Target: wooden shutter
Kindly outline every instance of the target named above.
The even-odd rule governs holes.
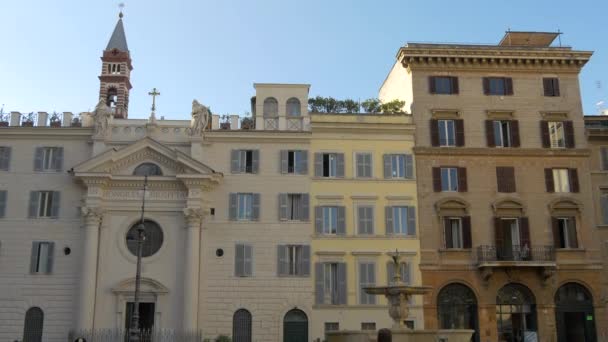
[[[344,178],[345,174],[344,158],[344,154],[342,153],[337,153],[336,156],[336,177],[339,178]]]
[[[519,219],[520,239],[520,243],[521,247],[527,246],[530,250],[532,246],[530,240],[529,221],[528,217],[522,217]]]
[[[458,167],[457,169],[458,179],[458,192],[466,192],[468,191],[467,178],[466,168],[462,167]]]
[[[252,150],[252,172],[253,174],[257,174],[259,171],[259,161],[260,155],[259,150]]]
[[[554,188],[553,169],[549,168],[544,168],[545,178],[546,192],[551,193],[552,193],[556,190]]]
[[[568,224],[568,236],[570,245],[567,247],[572,248],[578,248],[578,242],[576,224],[576,218],[574,217],[569,217]]]
[[[502,256],[502,252],[504,241],[504,234],[503,230],[502,221],[499,217],[495,217],[494,220],[495,236],[496,258],[501,258]]]
[[[7,191],[0,191],[0,218],[4,217],[6,213],[7,199]]]
[[[387,235],[391,235],[394,233],[393,228],[393,207],[389,206],[385,206],[385,225],[386,233]]]
[[[463,244],[463,248],[468,249],[472,248],[472,242],[471,225],[471,221],[470,216],[465,216],[463,217],[462,218],[462,226]]]
[[[337,235],[345,235],[345,227],[346,229],[345,220],[345,207],[343,206],[338,206],[337,209],[337,232],[336,230]]]
[[[289,275],[288,274],[289,270],[288,272],[289,263],[287,255],[288,253],[288,246],[284,245],[278,245],[277,248],[277,271],[279,276]]]
[[[483,87],[483,91],[484,95],[490,95],[490,80],[488,77],[484,77],[482,80]]]
[[[542,147],[545,148],[550,148],[551,146],[549,129],[548,125],[548,121],[542,120],[540,122],[540,127],[542,143]]]
[[[302,206],[300,211],[301,217],[300,215],[300,220],[305,221],[309,221],[310,211],[310,198],[308,193],[304,193],[302,194],[301,195],[301,206]]]
[[[309,245],[302,245],[302,257],[300,261],[300,275],[303,276],[310,276],[310,258],[311,250]]]
[[[237,212],[238,194],[236,193],[230,193],[229,196],[229,214],[228,216],[229,220],[236,220],[237,218]]]
[[[608,170],[608,147],[602,147],[600,148],[601,156],[601,169],[605,171]]]
[[[434,167],[432,168],[433,188],[434,192],[440,192],[442,191],[441,174],[441,168],[439,167]]]
[[[574,148],[575,146],[575,138],[574,133],[573,122],[571,121],[564,121],[563,123],[564,127],[565,145],[566,148]]]
[[[367,234],[367,227],[364,220],[366,217],[367,212],[366,211],[367,207],[358,207],[357,210],[357,230],[358,234]]]
[[[322,263],[317,262],[316,264],[315,262],[315,303],[318,304],[323,304],[324,302],[324,275],[323,268],[324,264]]]
[[[252,274],[253,260],[252,261],[253,257],[252,251],[253,253],[252,246],[250,245],[244,245],[244,275],[247,276],[251,276]]]
[[[54,259],[54,242],[48,242],[48,246],[47,265],[47,269],[43,271],[46,273],[47,274],[48,274],[52,273],[53,269]]]
[[[489,147],[495,147],[494,125],[494,121],[492,120],[485,120],[486,140],[488,148]]]
[[[35,150],[34,167],[34,171],[42,171],[43,169],[44,149],[43,147],[37,147]]]
[[[512,78],[508,77],[504,78],[505,91],[505,95],[512,95],[514,94],[513,87],[513,82]]]
[[[515,192],[516,190],[515,180],[514,169],[513,167],[496,167],[497,185],[497,192],[508,193]]]
[[[543,82],[544,96],[553,96],[553,85],[552,78],[543,78]]]
[[[429,87],[429,93],[432,94],[436,94],[435,78],[434,76],[430,76],[428,77]]]
[[[31,256],[30,263],[30,273],[37,273],[36,266],[37,268],[38,260],[38,252],[40,244],[40,242],[33,241],[32,244]]]
[[[298,153],[297,153],[300,157],[301,158],[297,159],[296,166],[297,173],[303,175],[308,174],[308,151],[304,150],[305,151],[298,151]]]
[[[464,120],[460,119],[456,120],[452,120],[454,121],[456,146],[461,147],[465,145],[465,139],[464,124]]]
[[[385,179],[389,179],[392,178],[392,170],[391,155],[389,154],[384,154],[383,157],[384,173],[384,177]]]
[[[434,119],[430,119],[430,130],[431,146],[436,147],[440,145],[439,136],[438,120]]]
[[[412,179],[414,178],[413,173],[413,165],[414,167],[413,160],[413,156],[410,154],[405,154],[405,178],[408,179]]]
[[[412,206],[408,206],[407,209],[407,234],[410,236],[415,236],[416,234],[416,207]]]
[[[451,229],[450,220],[448,217],[443,217],[444,232],[445,246],[446,249],[454,248],[453,243],[453,237]]]
[[[231,150],[231,173],[239,173],[240,171],[240,150]]]
[[[601,195],[601,204],[602,220],[602,224],[608,224],[608,194],[605,193]]]
[[[280,153],[280,171],[283,175],[284,174],[288,173],[288,159],[289,151],[287,150],[281,150]]]
[[[570,168],[568,172],[569,178],[570,192],[574,193],[578,193],[579,191],[579,185],[577,169],[573,168]]]
[[[553,235],[554,245],[555,248],[561,248],[560,238],[559,225],[559,221],[556,217],[551,217],[551,223]]]
[[[347,277],[346,267],[346,263],[338,263],[337,266],[337,271],[338,299],[338,304],[345,305],[347,302],[347,283],[346,275]]]
[[[355,157],[356,177],[365,177],[365,168],[364,170],[365,155],[361,153],[356,153]]]
[[[279,220],[288,220],[288,194],[286,193],[280,193],[279,196]]]
[[[252,220],[256,220],[256,221],[260,219],[260,195],[259,193],[256,193],[252,194]]]
[[[53,191],[52,193],[51,191],[52,201],[51,199],[52,204],[51,211],[51,217],[54,218],[58,218],[60,213],[60,192],[58,191]]]
[[[319,206],[315,206],[315,230],[316,234],[322,234],[323,232],[323,207]]]
[[[11,147],[0,147],[0,170],[3,170],[8,171],[10,168],[11,151]]]
[[[517,120],[511,120],[510,122],[509,120],[510,130],[511,146],[514,147],[520,147],[520,142],[519,125]]]
[[[459,86],[458,77],[450,77],[451,82],[451,86],[452,94],[459,94]]]
[[[553,91],[553,96],[560,96],[559,78],[554,78],[552,79]]]
[[[54,148],[54,158],[52,162],[53,168],[54,170],[59,172],[62,171],[63,165],[63,147],[58,147]]]
[[[244,276],[244,245],[237,244],[235,247],[235,275],[238,276]]]
[[[315,177],[322,177],[323,175],[323,154],[321,153],[316,153],[314,154],[315,172]]]
[[[28,217],[33,218],[38,217],[38,212],[40,196],[40,192],[38,191],[30,191],[29,203],[28,212]]]

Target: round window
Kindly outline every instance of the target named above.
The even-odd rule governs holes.
[[[144,220],[143,242],[142,247],[142,257],[148,257],[155,254],[161,248],[163,241],[163,234],[162,230],[158,224],[149,220]],[[141,223],[138,222],[131,227],[127,233],[126,240],[127,247],[133,255],[137,256],[138,231],[138,227]]]

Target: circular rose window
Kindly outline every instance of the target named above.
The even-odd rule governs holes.
[[[142,257],[148,257],[155,254],[161,248],[163,241],[163,234],[162,230],[158,224],[149,220],[144,220],[144,226],[142,250]],[[126,238],[127,249],[134,255],[137,256],[138,226],[142,223],[138,222],[131,227],[127,233]]]

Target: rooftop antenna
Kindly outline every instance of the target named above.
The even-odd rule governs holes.
[[[557,33],[558,37],[559,47],[562,47],[562,43],[561,38],[562,33],[558,27]]]

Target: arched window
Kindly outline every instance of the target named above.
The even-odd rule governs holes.
[[[595,324],[593,301],[591,293],[582,285],[575,283],[566,283],[559,288],[555,295],[556,313],[556,322],[558,341],[597,341],[597,334]]]
[[[308,319],[306,314],[302,311],[298,309],[293,309],[286,313],[284,317],[283,342],[308,342]]]
[[[286,104],[287,114],[289,116],[300,116],[301,114],[301,106],[300,102],[297,98],[291,97],[293,98],[288,99]]]
[[[274,117],[278,116],[278,102],[275,98],[271,97],[264,99],[263,116],[268,117]]]
[[[110,87],[107,91],[106,105],[112,108],[115,108],[118,100],[118,92],[116,88],[114,87]]]
[[[32,307],[27,310],[25,317],[25,320],[23,338],[23,342],[42,342],[43,324],[44,315],[42,310],[38,307]]]
[[[532,338],[532,340],[541,340],[537,335],[537,323],[535,299],[531,291],[523,285],[511,283],[506,285],[498,291],[496,299],[496,308],[498,332],[499,341],[515,342],[524,340],[524,335],[529,336],[533,335],[537,338]]]
[[[157,165],[152,163],[143,163],[138,166],[134,169],[133,175],[140,176],[162,176],[162,172],[161,168]]]
[[[161,247],[164,239],[163,232],[159,225],[155,222],[148,220],[144,220],[144,229],[143,234],[144,240],[142,247],[142,257],[147,257],[156,253]],[[138,226],[142,223],[138,222],[131,227],[127,233],[126,238],[127,249],[134,255],[137,255],[138,231]]]
[[[462,284],[454,283],[446,286],[439,292],[437,300],[438,314],[438,318],[441,329],[469,329],[476,330],[471,341],[479,341],[477,307],[477,301],[474,293],[470,288]]]
[[[244,309],[239,309],[234,313],[233,320],[233,332],[232,336],[233,338],[233,342],[252,342],[252,315],[248,310]]]

